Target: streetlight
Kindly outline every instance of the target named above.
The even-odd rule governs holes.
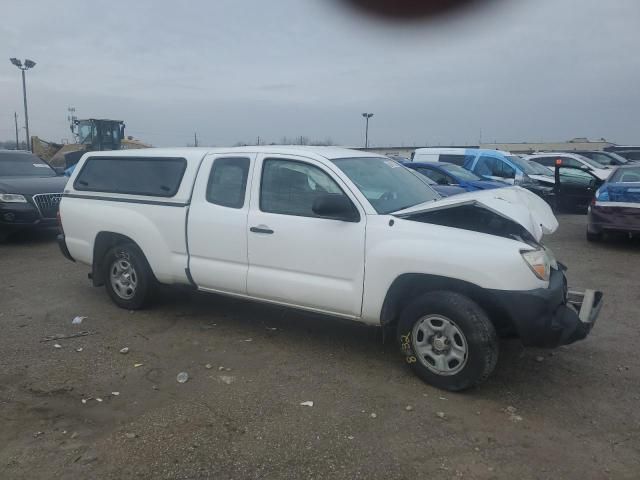
[[[365,148],[368,148],[368,131],[369,119],[375,115],[372,113],[362,113],[362,115],[366,120],[365,139]]]
[[[36,65],[36,62],[25,58],[24,64],[16,58],[10,58],[11,63],[21,70],[22,74],[23,94],[25,117],[25,124],[27,139],[27,145],[29,150],[32,151],[31,144],[31,139],[29,133],[28,115],[27,102],[26,87],[25,78],[25,71],[32,68]]]

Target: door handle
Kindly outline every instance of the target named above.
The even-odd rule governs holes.
[[[274,232],[273,230],[268,228],[268,227],[261,226],[259,227],[251,227],[250,230],[251,232],[256,233],[269,234],[273,234]]]

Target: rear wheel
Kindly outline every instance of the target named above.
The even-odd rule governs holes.
[[[134,243],[127,243],[115,247],[108,251],[105,257],[104,282],[108,293],[112,300],[120,307],[132,310],[144,308],[148,304],[152,297],[155,285],[155,280],[146,259],[140,249]]]
[[[464,390],[480,384],[490,375],[496,364],[498,356],[498,342],[494,327],[483,310],[469,298],[457,293],[448,291],[436,291],[426,293],[409,304],[402,312],[398,326],[398,336],[402,352],[408,364],[417,375],[426,382],[436,387],[452,391]]]

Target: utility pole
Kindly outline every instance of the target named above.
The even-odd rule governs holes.
[[[366,121],[365,134],[365,148],[368,148],[368,133],[369,119],[375,115],[372,113],[362,113],[362,115],[365,119]]]
[[[16,150],[19,150],[19,140],[18,129],[17,112],[14,112],[15,132]]]
[[[198,143],[197,134],[198,133],[194,132],[194,146],[197,147],[198,147]]]
[[[260,146],[260,142],[261,140],[259,135],[257,138],[257,146]]]
[[[31,145],[31,140],[29,132],[28,114],[26,89],[25,72],[27,70],[34,67],[37,64],[33,61],[25,58],[24,64],[16,58],[10,58],[11,63],[20,69],[22,73],[23,94],[25,117],[25,125],[27,140],[27,147],[30,152],[32,150]]]

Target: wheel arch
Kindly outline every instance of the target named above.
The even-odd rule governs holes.
[[[511,335],[515,333],[515,328],[507,312],[495,301],[491,292],[477,285],[459,279],[436,275],[417,273],[408,273],[397,276],[387,291],[380,314],[380,322],[383,327],[396,323],[403,309],[414,299],[431,291],[452,291],[466,296],[475,302],[485,311],[496,330],[501,335]]]
[[[91,278],[93,285],[97,287],[104,285],[104,273],[106,266],[104,261],[106,253],[112,248],[119,245],[127,244],[131,244],[135,245],[142,255],[144,260],[155,279],[155,275],[149,265],[149,263],[143,251],[135,240],[125,235],[114,232],[106,231],[101,231],[96,236],[94,242]]]

